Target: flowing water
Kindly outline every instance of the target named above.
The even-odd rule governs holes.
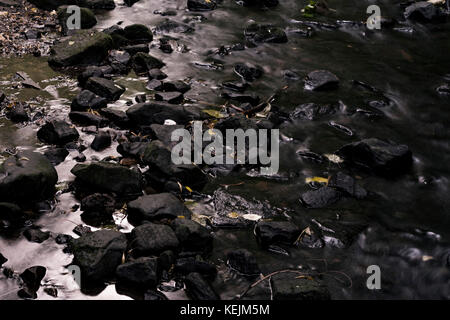
[[[239,80],[232,67],[238,62],[250,62],[264,68],[264,76],[253,83],[249,91],[265,99],[277,91],[280,97],[273,103],[287,113],[301,103],[339,103],[343,112],[333,115],[332,120],[352,129],[354,135],[350,136],[329,125],[329,119],[291,123],[282,126],[281,132],[291,140],[281,143],[279,179],[268,179],[257,175],[235,174],[218,178],[207,185],[204,191],[211,194],[221,185],[233,185],[227,191],[252,199],[267,201],[274,207],[283,208],[303,230],[311,224],[311,219],[341,216],[344,221],[355,221],[368,227],[357,235],[347,248],[326,247],[321,249],[289,248],[289,256],[261,250],[255,240],[252,229],[215,229],[214,251],[210,259],[218,266],[219,274],[213,285],[224,300],[233,298],[248,286],[249,281],[236,276],[225,265],[223,251],[232,248],[246,248],[254,253],[264,274],[285,268],[316,269],[327,274],[324,279],[334,299],[449,298],[450,278],[450,196],[450,148],[449,143],[450,99],[438,95],[435,90],[450,73],[450,22],[434,25],[404,24],[401,30],[385,29],[371,31],[359,23],[367,18],[366,9],[374,1],[330,0],[328,5],[337,11],[325,17],[319,16],[314,20],[337,24],[337,29],[316,29],[311,37],[306,38],[293,31],[301,27],[301,10],[307,1],[282,0],[278,7],[268,10],[241,7],[231,0],[224,0],[215,11],[200,14],[185,11],[185,2],[164,0],[141,0],[130,8],[119,4],[115,10],[98,14],[97,29],[103,29],[121,21],[123,26],[134,23],[141,23],[152,27],[167,18],[195,26],[195,33],[171,34],[177,50],[168,55],[158,49],[158,33],[150,48],[150,53],[166,62],[164,70],[170,80],[190,80],[193,88],[185,94],[186,98],[214,105],[223,105],[218,84],[226,80]],[[413,153],[413,169],[398,177],[378,177],[355,171],[361,185],[375,195],[365,200],[344,200],[327,209],[305,209],[299,202],[299,195],[308,189],[304,178],[316,176],[326,177],[341,168],[336,163],[315,164],[300,158],[295,151],[307,149],[319,154],[333,153],[346,143],[369,137],[392,140],[409,146]],[[22,58],[0,58],[0,89],[32,104],[35,108],[44,110],[47,117],[64,117],[70,109],[70,101],[78,91],[75,80],[51,70],[44,58],[26,57]],[[63,247],[50,239],[40,244],[28,242],[23,236],[0,237],[0,250],[9,260],[5,265],[19,272],[32,265],[44,265],[47,269],[46,286],[57,286],[60,299],[128,299],[126,295],[117,293],[113,283],[100,293],[81,292],[64,267],[71,263],[71,255],[62,252]],[[218,48],[244,42],[243,30],[252,20],[261,23],[269,23],[285,28],[289,41],[284,44],[266,44],[222,56],[215,53]],[[33,223],[43,230],[74,235],[71,231],[76,224],[81,224],[80,211],[71,209],[78,202],[71,193],[58,192],[56,207]],[[35,137],[37,125],[19,126],[2,119],[0,123],[0,143],[2,148],[46,149]],[[301,78],[314,69],[326,69],[340,77],[340,89],[328,92],[304,91],[302,81],[289,81],[283,76],[286,70],[295,71]],[[144,79],[131,74],[116,80],[127,87],[125,94],[110,107],[126,110],[126,101],[141,93],[146,93]],[[26,71],[45,90],[15,89],[13,77],[16,71]],[[382,290],[368,290],[366,286],[366,268],[371,265],[381,266]],[[75,163],[72,153],[57,168],[60,186],[74,178],[69,172]],[[400,1],[377,1],[383,16],[401,17]],[[0,277],[0,298],[16,298],[16,281]],[[87,158],[117,155],[116,143],[100,153],[86,152]],[[392,103],[377,109],[368,106],[369,101],[380,99],[380,93]],[[367,83],[380,91],[375,93],[354,84],[352,79]],[[169,10],[177,11],[177,16],[164,17],[153,12]],[[165,294],[170,298],[186,298],[182,291]],[[359,108],[377,112],[372,116],[359,112],[348,115]],[[37,293],[40,299],[53,299],[41,290]],[[81,138],[89,142],[94,138],[82,133]]]

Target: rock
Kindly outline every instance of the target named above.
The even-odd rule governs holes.
[[[405,19],[420,21],[424,22],[437,21],[445,19],[445,16],[442,11],[433,4],[429,2],[425,1],[420,1],[414,3],[405,8],[404,15]]]
[[[91,9],[102,10],[112,10],[115,8],[115,4],[114,0],[75,0],[77,1],[77,5],[81,7],[86,7]]]
[[[200,274],[206,278],[212,280],[216,277],[217,273],[217,269],[214,265],[204,261],[197,259],[193,257],[189,257],[187,258],[181,258],[177,259],[174,267],[174,271],[179,274],[183,275],[187,275],[194,272]]]
[[[409,169],[412,163],[412,153],[407,145],[401,145],[390,142],[383,141],[376,138],[369,138],[371,139],[366,139],[346,145],[339,149],[336,154],[342,157],[348,163],[362,168],[371,170],[378,174],[390,174],[388,175],[402,173]]]
[[[24,122],[29,120],[29,118],[28,114],[25,109],[25,105],[23,103],[17,102],[12,105],[12,106],[7,112],[6,114],[9,119],[13,122]]]
[[[127,248],[127,241],[124,234],[116,231],[108,230],[100,230],[93,232],[84,234],[79,238],[71,241],[71,248],[74,255],[74,259],[73,264],[77,265],[81,268],[82,276],[84,276],[95,281],[102,280],[106,280],[112,277],[115,273],[116,269],[121,263],[123,254]]]
[[[158,194],[151,194],[142,196],[132,201],[127,204],[127,211],[129,220],[134,224],[141,224],[145,221],[150,221],[159,220],[167,218],[171,219],[175,219],[180,216],[185,216],[186,218],[190,218],[191,213],[177,197],[169,193],[162,193]]]
[[[122,74],[128,74],[130,68],[129,66],[131,59],[131,55],[126,51],[113,50],[109,52],[108,61],[110,64],[115,73]]]
[[[139,1],[140,0],[124,0],[124,3],[129,7],[130,7],[135,3]]]
[[[285,43],[289,41],[283,29],[278,27],[273,26],[273,25],[253,23],[246,27],[244,33],[246,40],[254,45],[257,45],[261,43]]]
[[[107,106],[107,99],[103,98],[88,90],[82,90],[71,103],[71,111],[85,111],[89,109],[95,110],[99,109],[104,108]]]
[[[299,274],[297,273],[292,273],[286,272],[277,274],[271,277],[271,282],[273,293],[273,300],[330,300],[330,294],[327,288],[316,278],[311,279],[307,277],[298,278]]]
[[[183,102],[184,98],[183,94],[179,92],[160,92],[155,94],[155,100],[158,101],[163,101],[172,104],[179,104]]]
[[[436,90],[438,94],[443,95],[445,96],[450,95],[450,84],[446,84],[448,83],[444,84],[443,84],[437,87]],[[0,98],[0,104],[1,102],[1,97]],[[1,92],[0,94],[1,95]]]
[[[198,273],[191,273],[185,277],[184,282],[186,287],[186,291],[189,297],[193,300],[201,300],[199,301],[208,300],[220,300],[219,296],[205,279]]]
[[[131,62],[133,70],[139,75],[143,75],[148,74],[149,70],[154,69],[159,69],[166,65],[161,60],[143,52],[137,52],[132,58],[132,62]]]
[[[303,205],[309,208],[322,208],[334,204],[342,198],[342,193],[330,187],[325,186],[315,190],[308,191],[302,194],[300,199]]]
[[[79,136],[77,129],[66,122],[62,120],[51,120],[38,130],[37,135],[38,139],[45,143],[61,145],[74,141],[78,140]]]
[[[5,101],[6,97],[7,96],[3,93],[5,92],[0,91],[0,105]]]
[[[242,0],[242,4],[245,6],[259,6],[274,7],[278,5],[280,1],[276,0]]]
[[[105,149],[111,145],[111,137],[109,133],[110,132],[106,132],[102,131],[97,134],[91,144],[91,148],[96,151],[100,151],[104,149]]]
[[[27,268],[24,272],[20,274],[20,277],[24,283],[24,287],[18,293],[19,296],[25,298],[30,298],[34,299],[37,298],[36,292],[37,292],[40,286],[42,280],[46,274],[46,268],[42,266],[32,266],[34,267]]]
[[[324,105],[320,105],[313,103],[303,104],[296,107],[294,111],[289,114],[289,118],[292,120],[297,120],[297,119],[313,121],[325,116],[335,114],[336,110],[332,105],[328,104]]]
[[[191,89],[191,86],[187,83],[183,81],[179,80],[175,81],[165,82],[163,84],[163,91],[174,91],[178,92],[185,93]]]
[[[152,139],[155,139],[160,141],[164,144],[163,145],[169,148],[173,147],[178,142],[172,142],[171,140],[172,132],[178,129],[184,129],[184,126],[178,125],[168,125],[152,124],[149,129],[150,129]]]
[[[263,247],[268,246],[272,244],[281,243],[293,244],[296,240],[300,233],[300,229],[294,224],[290,222],[286,221],[262,221],[257,223],[255,230],[256,236]]]
[[[15,226],[19,226],[23,221],[23,215],[22,211],[19,206],[15,204],[6,202],[0,202],[0,227],[4,228],[4,227],[8,228],[11,224]]]
[[[158,269],[157,258],[142,257],[135,260],[119,265],[116,270],[116,277],[119,284],[126,286],[130,286],[134,288],[145,290],[155,288],[158,283]]]
[[[157,69],[153,69],[149,70],[148,75],[149,79],[151,80],[155,79],[157,80],[161,80],[167,78],[167,75],[159,69],[155,68]],[[176,89],[175,91],[177,91]]]
[[[113,71],[112,67],[108,66],[101,66],[103,67],[95,66],[89,66],[84,69],[84,71],[80,73],[77,77],[78,82],[80,87],[84,88],[88,79],[91,77],[104,77],[109,74],[114,72]]]
[[[0,166],[0,201],[9,201],[22,203],[47,199],[53,195],[55,191],[55,185],[58,180],[58,176],[56,171],[49,161],[41,154],[30,151],[22,151],[6,159]]]
[[[255,66],[251,64],[247,63],[246,64],[240,63],[239,63],[235,65],[234,70],[236,74],[237,74],[245,80],[250,82],[255,80],[259,78],[263,75],[263,71],[259,66]]]
[[[163,293],[158,291],[149,290],[145,292],[144,296],[144,300],[155,301],[157,301],[168,300],[168,299]]]
[[[46,10],[54,10],[58,8],[58,6],[63,5],[74,4],[74,1],[70,0],[31,0],[27,2],[29,2],[34,5],[38,8]]]
[[[134,257],[146,256],[159,254],[167,250],[176,250],[179,244],[175,234],[169,226],[165,225],[150,223],[146,223],[133,229],[130,237],[132,253]]]
[[[113,0],[32,0],[28,2],[33,4],[37,7],[42,9],[51,11],[56,9],[62,5],[77,5],[81,7],[85,7],[93,9],[101,9],[110,10],[115,8],[115,4]]]
[[[93,27],[97,24],[97,20],[94,13],[88,8],[80,7],[80,25],[81,29],[89,29]],[[57,11],[57,16],[59,24],[62,28],[63,34],[67,34],[69,29],[67,25],[69,18],[75,13],[72,11],[67,12],[68,6],[60,6]]]
[[[127,52],[132,56],[133,56],[139,52],[145,53],[149,53],[149,48],[148,44],[138,44],[134,45],[131,45],[123,47],[122,49]]]
[[[81,236],[92,232],[91,228],[88,226],[86,226],[81,224],[79,225],[78,225],[72,230],[76,235]]]
[[[111,80],[99,77],[91,77],[86,81],[85,89],[89,90],[98,95],[105,98],[109,101],[115,101],[119,99],[121,95],[125,92],[125,88],[116,84]]]
[[[0,252],[0,267],[6,262],[8,261],[7,257],[6,259]]]
[[[144,94],[138,94],[140,95],[136,95],[135,98],[136,103],[145,103],[147,99],[147,96]]]
[[[26,88],[30,88],[38,90],[42,90],[38,83],[31,79],[31,77],[26,73],[21,71],[17,71],[19,72],[16,72],[16,75],[22,79],[24,80],[20,83]]]
[[[73,167],[71,171],[80,182],[96,190],[100,191],[113,192],[120,195],[127,196],[137,195],[141,194],[141,175],[140,173],[123,166],[117,164],[105,162],[94,162],[90,164],[78,164]]]
[[[328,187],[334,188],[344,193],[349,196],[354,197],[358,199],[364,199],[367,195],[367,191],[358,184],[356,182],[354,178],[341,172],[337,172],[331,176],[328,182]]]
[[[124,111],[114,109],[104,108],[99,111],[102,116],[106,118],[120,128],[127,128],[130,126],[130,122],[128,117]]]
[[[196,251],[207,252],[212,250],[213,244],[213,238],[210,232],[205,228],[198,223],[194,221],[184,218],[180,219],[178,218],[173,221],[171,225],[180,243],[181,247],[184,251]]]
[[[308,90],[314,90],[312,91],[323,90],[333,89],[338,86],[339,80],[337,76],[330,72],[325,70],[317,70],[310,72],[307,76],[305,80],[305,89]]]
[[[148,143],[149,142],[125,142],[120,144],[117,148],[117,152],[118,152],[124,157],[128,157],[137,159],[141,159],[142,156],[145,150]]]
[[[169,104],[164,102],[150,101],[148,102],[134,105],[127,110],[126,113],[132,122],[136,125],[164,124],[165,120],[168,119],[174,120],[178,124],[185,124],[190,121],[198,119],[199,115],[193,109],[192,111],[187,107]]]
[[[71,121],[79,125],[84,126],[90,126],[103,127],[107,125],[109,121],[105,118],[97,114],[96,114],[89,112],[73,111],[69,113],[69,117]]]
[[[321,217],[319,216],[312,220],[312,227],[325,245],[329,247],[339,248],[341,249],[349,247],[362,231],[367,228],[368,224],[364,218],[358,217],[353,217],[337,218],[335,214],[330,217]]]
[[[124,36],[134,44],[139,44],[151,42],[153,39],[153,35],[149,28],[147,26],[140,24],[131,24],[133,25],[126,26],[124,29]]]
[[[79,152],[73,159],[77,162],[84,162],[86,161],[86,157],[83,153]]]
[[[245,91],[248,87],[249,86],[248,83],[243,82],[231,81],[226,81],[222,83],[222,87],[228,90],[229,90],[241,93]]]
[[[155,31],[158,33],[186,33],[193,32],[194,30],[195,29],[188,25],[183,23],[177,22],[173,20],[166,19],[166,20],[156,25]]]
[[[190,11],[209,11],[214,10],[217,6],[216,0],[188,0],[187,2],[187,6]]]
[[[44,152],[45,157],[49,160],[52,165],[55,166],[63,162],[69,153],[66,148],[50,148]]]
[[[146,86],[146,89],[154,91],[162,91],[163,87],[163,85],[162,81],[155,79],[153,79],[149,81]]]
[[[111,219],[111,216],[115,210],[116,203],[114,198],[107,194],[95,193],[82,199],[81,203],[82,217],[92,218],[97,219]]]
[[[78,65],[87,65],[101,63],[107,56],[109,51],[112,47],[113,44],[111,36],[101,32],[94,32],[90,30],[81,30],[83,31],[78,31],[72,36],[65,40],[58,43],[51,48],[51,55],[48,61],[51,67],[66,67]]]
[[[253,276],[261,274],[259,267],[255,258],[252,253],[245,249],[238,249],[233,251],[232,251],[227,254],[227,264],[233,269],[244,275],[253,275]]]
[[[45,293],[46,293],[51,296],[55,298],[58,296],[58,292],[57,288],[49,287],[43,289]]]

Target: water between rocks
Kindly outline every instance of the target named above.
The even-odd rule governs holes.
[[[195,22],[195,32],[187,34],[172,34],[179,49],[167,55],[155,47],[150,52],[168,65],[163,70],[171,80],[192,79],[192,88],[185,97],[218,105],[225,103],[219,96],[218,83],[237,78],[232,69],[237,62],[249,62],[262,66],[265,72],[263,77],[252,84],[250,91],[264,98],[281,89],[283,93],[276,104],[288,112],[304,102],[327,103],[340,101],[349,108],[366,108],[372,93],[351,83],[352,79],[364,82],[378,89],[393,103],[378,109],[382,116],[378,117],[360,113],[354,115],[336,114],[332,120],[349,128],[355,133],[352,137],[328,125],[329,120],[303,121],[284,126],[280,132],[293,140],[281,145],[279,180],[242,174],[218,178],[206,187],[205,192],[211,194],[221,185],[240,184],[227,189],[246,198],[267,201],[274,207],[284,208],[299,226],[307,227],[311,219],[341,215],[368,225],[345,249],[328,246],[319,249],[289,248],[289,256],[260,250],[251,229],[219,229],[215,231],[214,251],[211,259],[218,267],[219,275],[213,285],[224,299],[230,299],[244,290],[249,283],[226,268],[223,251],[230,248],[245,248],[254,253],[264,273],[287,268],[303,268],[343,272],[352,279],[352,285],[340,272],[323,278],[334,299],[414,298],[449,298],[450,271],[444,260],[450,256],[450,188],[450,150],[449,139],[450,99],[438,95],[435,90],[450,71],[450,23],[426,26],[413,24],[413,32],[393,30],[369,31],[364,26],[342,22],[336,30],[318,29],[307,39],[292,31],[299,28],[300,10],[307,2],[286,0],[277,7],[267,11],[239,6],[233,1],[224,1],[217,10],[201,14],[205,19],[200,22],[199,14],[185,11],[183,3],[177,11],[177,1],[142,0],[130,7],[124,7],[119,0],[115,10],[98,14],[97,29],[103,29],[123,20],[123,26],[133,23],[141,23],[152,27],[166,18],[153,12],[174,9],[178,15],[169,18],[181,22],[187,18]],[[315,176],[325,177],[339,167],[333,163],[317,164],[306,161],[296,154],[297,150],[308,149],[320,154],[332,153],[347,143],[369,137],[388,139],[408,145],[413,153],[413,170],[399,177],[386,178],[362,174],[360,184],[377,195],[376,200],[345,201],[326,209],[306,210],[299,202],[299,195],[308,189],[304,178]],[[51,70],[45,58],[26,57],[22,58],[0,58],[0,90],[45,109],[50,117],[64,117],[70,111],[70,102],[78,91],[76,80]],[[51,239],[39,244],[30,242],[20,235],[0,239],[1,252],[9,259],[7,266],[19,271],[33,265],[41,265],[47,268],[46,284],[38,292],[39,299],[54,299],[42,291],[46,285],[58,287],[58,299],[129,299],[127,295],[118,294],[113,283],[97,295],[89,295],[81,292],[64,267],[71,262],[72,257]],[[250,20],[274,24],[288,31],[289,42],[282,44],[264,44],[222,57],[211,52],[223,45],[243,42],[243,30]],[[71,210],[78,202],[71,194],[58,192],[56,207],[35,221],[43,230],[74,235],[71,230],[82,223],[79,210]],[[37,125],[19,126],[1,118],[0,123],[0,147],[42,150],[46,147],[36,139]],[[286,69],[295,72],[302,78],[314,69],[325,69],[337,74],[341,81],[339,90],[321,93],[304,91],[302,81],[289,81],[283,76]],[[334,0],[328,4],[338,11],[332,20],[361,21],[367,18],[365,11],[370,2]],[[145,88],[145,79],[131,74],[115,79],[128,90],[110,107],[127,110],[126,102],[141,93],[149,93]],[[368,290],[366,286],[366,267],[375,264],[382,269],[382,290]],[[16,71],[24,71],[42,87],[42,92],[31,89],[14,89],[17,84],[12,79]],[[71,154],[57,168],[60,187],[73,178],[70,172],[75,163]],[[16,283],[0,274],[0,299],[17,297]],[[382,15],[398,17],[401,13],[399,6],[389,1],[381,1]],[[116,156],[117,142],[100,153],[86,150],[86,158]],[[165,293],[169,298],[186,299],[183,290]],[[91,142],[94,136],[83,133],[81,138]],[[181,53],[185,46],[190,51]],[[127,232],[129,226],[122,222]]]

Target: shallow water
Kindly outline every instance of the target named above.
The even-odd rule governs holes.
[[[413,34],[387,29],[372,31],[343,22],[337,30],[316,30],[311,38],[304,38],[289,32],[287,44],[267,44],[222,56],[212,53],[221,46],[244,42],[243,28],[252,20],[262,23],[271,23],[289,30],[299,27],[300,11],[307,1],[285,0],[275,9],[244,8],[229,0],[224,0],[215,11],[203,13],[205,21],[197,22],[199,14],[186,11],[178,1],[142,0],[130,8],[119,5],[114,11],[99,13],[97,29],[103,29],[123,20],[123,26],[133,23],[142,23],[152,27],[166,18],[152,12],[156,10],[177,9],[177,16],[168,18],[178,21],[187,21],[195,27],[195,32],[188,34],[171,34],[180,48],[186,46],[190,51],[165,54],[157,48],[158,33],[150,49],[151,54],[162,59],[167,65],[163,70],[171,80],[192,79],[192,89],[185,96],[190,99],[217,105],[223,104],[218,84],[226,80],[239,80],[232,67],[239,62],[250,62],[261,66],[266,71],[262,78],[254,82],[248,91],[265,98],[278,91],[280,97],[273,104],[287,112],[304,102],[333,103],[341,100],[344,110],[369,109],[368,102],[381,97],[353,85],[350,80],[360,80],[378,89],[393,103],[378,110],[383,116],[375,119],[356,114],[338,113],[322,120],[298,122],[283,126],[281,132],[294,140],[281,144],[279,180],[241,174],[218,178],[206,187],[206,193],[212,193],[219,185],[243,183],[227,190],[250,199],[268,200],[274,207],[283,208],[302,229],[308,227],[314,218],[341,216],[343,221],[355,221],[369,225],[346,249],[327,247],[320,249],[289,248],[289,257],[259,249],[252,230],[219,229],[215,231],[215,247],[211,260],[218,265],[219,275],[213,285],[225,300],[243,292],[250,282],[237,276],[225,266],[223,252],[228,249],[244,247],[255,254],[264,274],[287,268],[306,270],[316,269],[326,273],[324,280],[335,299],[371,299],[450,298],[450,270],[446,262],[450,254],[450,198],[449,141],[450,99],[437,95],[435,89],[450,72],[450,23],[425,26],[413,23]],[[298,201],[299,195],[308,189],[304,178],[315,176],[326,177],[340,168],[334,163],[316,164],[303,160],[295,154],[297,150],[307,149],[320,154],[332,153],[346,143],[369,137],[388,139],[408,145],[413,153],[414,163],[411,171],[399,177],[382,178],[355,171],[361,185],[376,195],[366,200],[346,200],[326,209],[304,209]],[[77,92],[76,82],[51,70],[43,58],[28,57],[19,59],[0,59],[0,89],[34,103],[37,108],[44,108],[48,117],[67,115],[71,100]],[[92,298],[127,299],[110,285],[98,295],[82,294],[63,266],[71,263],[71,256],[62,252],[62,247],[50,239],[41,244],[31,243],[20,237],[0,238],[0,250],[9,260],[5,265],[19,272],[32,265],[42,265],[48,268],[45,281],[58,287],[60,299]],[[71,231],[75,225],[82,223],[79,210],[72,212],[72,207],[79,202],[69,193],[58,193],[56,208],[34,223],[44,230],[74,235]],[[326,69],[336,74],[341,80],[339,90],[321,93],[304,91],[302,81],[286,81],[283,76],[284,70],[296,71],[301,78],[314,69]],[[0,147],[45,148],[35,138],[36,126],[19,127],[1,119],[0,124]],[[367,17],[365,11],[371,1],[338,1],[328,3],[337,13],[317,19],[333,24],[338,20],[364,21]],[[125,110],[127,100],[145,91],[145,81],[131,74],[116,80],[127,87],[127,91],[112,107]],[[10,80],[16,71],[26,71],[45,91],[7,89],[15,84]],[[366,288],[366,267],[379,264],[382,274],[382,289],[373,291]],[[57,167],[60,184],[73,178],[69,172],[75,163],[71,155]],[[0,278],[0,298],[15,298],[15,282]],[[399,18],[401,14],[399,6],[391,1],[379,1],[382,14]],[[327,124],[331,120],[351,128],[355,134],[351,137]],[[87,157],[117,155],[115,144],[100,153],[86,153]],[[195,63],[222,65],[221,71],[199,68]],[[171,298],[185,298],[183,292],[172,293]],[[51,298],[41,290],[37,293],[40,299]],[[90,141],[94,137],[83,134],[81,138]]]

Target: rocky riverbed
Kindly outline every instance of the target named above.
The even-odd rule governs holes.
[[[358,1],[224,0],[139,0],[24,1],[0,0],[0,158],[0,299],[306,299],[450,299],[449,137],[450,69],[450,24],[446,2],[380,2],[382,17],[379,31],[366,28],[366,8],[372,3]],[[173,164],[171,133],[177,129],[193,130],[193,121],[201,121],[204,129],[280,129],[280,170],[274,175],[262,175],[258,165]],[[69,30],[66,26],[68,4],[81,6],[81,30]],[[366,285],[369,265],[381,267],[381,289],[370,291]]]

